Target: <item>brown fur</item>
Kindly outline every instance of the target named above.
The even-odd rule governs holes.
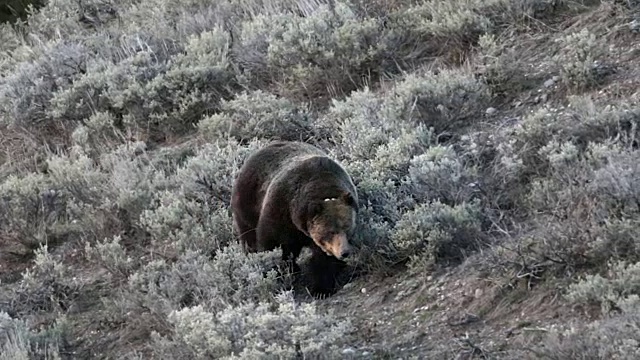
[[[358,206],[357,192],[351,178],[341,166],[319,149],[306,143],[278,141],[270,144],[251,155],[242,166],[233,185],[231,205],[235,231],[239,234],[240,240],[246,252],[268,251],[281,246],[283,259],[297,269],[295,262],[303,247],[310,247],[316,258],[330,257],[341,260],[348,256],[352,249],[348,239],[354,229]],[[316,288],[322,291],[327,288],[326,281],[316,281]]]

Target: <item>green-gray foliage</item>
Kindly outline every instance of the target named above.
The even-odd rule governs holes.
[[[60,318],[51,328],[43,329],[40,331],[30,331],[28,324],[24,321],[10,316],[3,310],[0,314],[0,360],[24,360],[42,357],[54,359],[62,359],[60,353],[63,347],[62,340],[67,330],[68,324],[64,318]]]

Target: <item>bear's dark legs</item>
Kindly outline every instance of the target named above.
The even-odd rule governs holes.
[[[257,233],[255,225],[251,225],[241,220],[240,217],[234,214],[233,219],[234,228],[238,235],[241,244],[245,252],[256,252],[257,248]]]
[[[276,231],[277,227],[270,223],[267,219],[271,219],[269,213],[266,213],[261,216],[256,229],[256,247],[258,252],[271,251],[280,245],[279,237],[282,235]]]
[[[281,246],[282,252],[282,259],[284,264],[292,274],[300,272],[300,269],[296,262],[296,260],[301,251],[301,246],[291,246],[291,237],[288,231],[282,229],[277,230],[276,226],[271,226],[266,219],[270,218],[268,214],[263,214],[257,228],[257,242],[256,242],[258,251],[270,251],[275,249],[276,247]]]
[[[232,218],[233,225],[245,253],[252,253],[257,251],[257,237],[256,230],[260,215],[256,210],[254,202],[256,201],[258,186],[259,188],[258,180],[250,167],[240,172],[233,186],[231,202]]]
[[[302,271],[297,263],[297,259],[301,253],[302,247],[301,245],[296,243],[290,240],[289,242],[282,245],[282,260],[289,271],[293,274],[297,274]]]
[[[344,262],[326,254],[317,246],[313,246],[312,249],[313,254],[310,260],[309,267],[310,265],[311,284],[310,291],[313,296],[318,296],[322,297],[334,294],[337,290],[337,275],[347,266]]]

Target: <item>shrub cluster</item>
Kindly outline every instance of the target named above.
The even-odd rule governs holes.
[[[640,356],[638,345],[640,341],[637,333],[640,329],[639,306],[639,299],[636,294],[630,300],[620,304],[620,313],[604,319],[596,321],[585,326],[576,326],[566,330],[553,330],[544,340],[543,344],[535,348],[533,352],[536,356],[551,359],[580,358],[592,358],[596,353],[598,358],[632,359]]]
[[[464,70],[458,71],[427,72],[411,74],[388,90],[377,94],[367,89],[355,92],[344,101],[335,101],[325,116],[317,120],[319,132],[329,134],[336,145],[330,151],[341,161],[352,175],[359,191],[363,209],[356,241],[363,248],[361,263],[378,267],[408,260],[410,254],[427,252],[429,258],[445,260],[461,259],[461,252],[475,247],[475,243],[481,235],[479,231],[484,212],[481,204],[472,202],[478,193],[472,188],[476,177],[474,168],[453,146],[437,145],[437,135],[447,131],[458,133],[473,125],[472,119],[484,109],[489,98],[485,85]],[[453,221],[440,227],[437,223],[451,216]]]
[[[208,4],[189,2],[169,5],[159,0],[143,3],[121,1],[117,4],[101,0],[79,2],[64,0],[49,4],[28,19],[27,26],[19,29],[3,26],[0,32],[5,40],[0,51],[0,67],[6,75],[0,88],[0,110],[5,122],[27,127],[50,141],[52,133],[60,135],[62,141],[79,124],[100,113],[110,121],[105,122],[124,132],[139,131],[157,141],[190,132],[194,124],[220,110],[224,100],[230,100],[243,89],[263,90],[292,99],[312,99],[316,104],[335,96],[342,96],[387,73],[397,73],[441,53],[462,53],[484,33],[502,21],[505,11],[514,14],[529,13],[529,5],[511,6],[508,0],[480,1],[428,2],[410,7],[376,4],[374,12],[368,4],[348,1],[276,1],[269,5],[258,2],[240,2],[229,0]],[[441,39],[455,39],[455,45],[449,44],[443,47]],[[212,123],[222,125],[225,121],[215,117]],[[64,39],[54,34],[64,34]]]
[[[0,360],[26,359],[37,358],[44,358],[61,359],[61,353],[65,346],[64,338],[68,330],[68,324],[65,318],[60,318],[55,325],[50,328],[39,331],[35,331],[29,330],[29,325],[24,321],[17,318],[13,318],[5,312],[0,312]]]
[[[342,338],[350,329],[349,322],[337,321],[328,314],[318,314],[314,304],[300,304],[293,297],[291,292],[282,292],[289,282],[277,279],[275,270],[264,271],[278,265],[280,254],[276,251],[269,253],[244,255],[239,245],[231,244],[215,252],[213,260],[199,252],[186,251],[172,265],[163,260],[155,260],[142,267],[130,277],[124,291],[121,302],[115,304],[122,313],[139,313],[142,318],[147,312],[153,320],[145,323],[145,328],[153,330],[151,348],[158,357],[235,358],[246,356],[289,357],[299,354],[312,357],[321,354],[330,354],[340,346]]]
[[[206,139],[213,141],[220,139],[231,138],[244,142],[254,138],[296,141],[307,141],[313,138],[315,134],[313,126],[313,116],[307,107],[298,106],[290,100],[259,90],[250,93],[244,92],[240,94],[232,100],[223,102],[221,106],[221,111],[201,120],[198,125],[200,134]]]
[[[502,182],[497,189],[512,187],[515,191],[502,193],[512,205],[501,210],[514,213],[527,219],[519,224],[519,231],[495,248],[499,260],[494,259],[493,263],[511,264],[516,271],[538,275],[546,269],[580,271],[587,269],[599,271],[610,261],[624,260],[634,262],[639,260],[635,254],[638,227],[635,218],[640,210],[635,202],[637,196],[632,188],[638,174],[635,162],[639,154],[636,148],[638,109],[624,102],[609,104],[597,104],[587,96],[571,97],[567,107],[559,109],[544,107],[526,117],[516,126],[490,136],[493,151],[489,162],[494,182]],[[486,183],[488,190],[493,191],[493,183]]]
[[[610,265],[607,279],[598,274],[592,275],[588,275],[582,280],[573,284],[569,287],[567,296],[570,301],[587,305],[601,305],[603,314],[607,315],[613,310],[619,310],[627,305],[631,305],[637,303],[640,290],[637,285],[638,278],[635,277],[640,275],[640,263],[636,263],[630,264],[624,261],[620,261]]]
[[[560,68],[563,81],[570,86],[580,88],[589,87],[597,83],[599,79],[597,70],[598,62],[604,55],[606,51],[593,33],[586,29],[562,37],[558,39],[561,47],[558,54],[555,58],[557,64]]]

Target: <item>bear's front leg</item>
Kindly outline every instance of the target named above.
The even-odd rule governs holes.
[[[256,230],[256,247],[259,252],[271,251],[282,244],[281,238],[279,232],[277,228],[273,222],[269,220],[268,214],[263,214],[260,218]]]
[[[341,271],[345,268],[346,264],[344,262],[326,254],[318,247],[314,246],[312,249],[313,254],[310,260],[310,271],[311,282],[310,291],[312,296],[321,297],[332,295],[337,291],[337,277]]]
[[[282,252],[282,260],[283,264],[291,274],[301,273],[301,270],[296,261],[297,258],[300,254],[302,247],[295,243],[295,236],[292,232],[277,226],[272,222],[265,219],[269,218],[268,214],[262,216],[257,228],[257,246],[259,251],[271,251],[280,245]]]
[[[301,269],[297,263],[297,260],[302,250],[302,244],[298,242],[296,236],[292,234],[288,234],[282,246],[282,260],[287,268],[291,274],[296,274],[301,273]]]

